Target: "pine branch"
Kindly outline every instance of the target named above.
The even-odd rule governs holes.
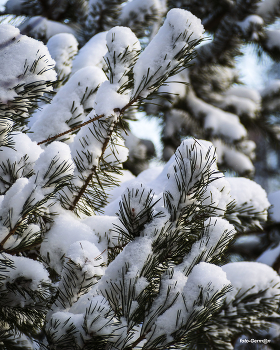
[[[69,208],[70,211],[74,211],[75,208],[85,192],[93,177],[95,175],[98,181],[97,167],[98,166],[94,165],[91,170],[91,172],[85,180],[83,185],[80,189],[78,193],[75,197],[72,203]],[[99,159],[102,159],[104,155],[106,149],[108,145],[112,135],[117,126],[117,122],[115,122],[113,126],[110,127],[110,130],[102,146],[102,151]],[[119,114],[118,120],[120,119],[119,118],[132,104],[136,102],[139,98],[140,97],[136,96],[126,105],[121,109],[118,108],[114,109],[114,112]],[[105,115],[101,115],[92,120],[92,121],[100,119]],[[100,183],[101,187],[103,186]],[[83,126],[85,125],[80,125]]]
[[[9,230],[8,234],[4,237],[0,243],[1,250],[14,254],[19,251],[30,249],[40,243],[43,233],[47,229],[47,224],[51,222],[54,213],[48,209],[53,205],[53,201],[56,196],[68,183],[71,178],[71,165],[66,160],[58,164],[58,158],[54,157],[50,162],[48,167],[43,175],[39,172],[31,180],[34,186],[32,190],[27,193],[20,213],[16,214],[16,222],[14,222],[13,215],[13,210],[12,206],[7,208],[7,211],[2,213],[2,217],[3,225],[7,227]],[[17,235],[16,240],[10,249],[3,247],[12,235]],[[44,191],[41,198],[36,199],[36,192],[40,189],[38,186],[39,182],[42,190]],[[33,224],[38,224],[40,228],[33,231],[32,227],[28,226]],[[43,177],[44,182],[40,183]]]
[[[81,128],[82,127],[102,118],[104,116],[103,114],[93,118],[66,131],[39,142],[39,143],[36,144],[39,145],[49,142],[51,142],[58,138],[76,130]],[[134,98],[125,106],[124,106],[121,110],[117,108],[113,111],[121,113],[122,114],[134,103],[140,98]]]
[[[0,242],[0,246],[1,250],[5,251],[4,249],[4,245],[11,236],[15,233],[17,229],[25,219],[28,215],[30,213],[26,213],[22,218],[21,220],[17,222],[17,223],[14,227],[4,239]]]
[[[84,182],[83,186],[80,189],[78,193],[75,197],[73,201],[71,207],[70,205],[69,210],[73,211],[85,192],[93,177],[95,175],[100,186],[102,189],[102,185],[99,180],[97,171],[97,167],[98,166],[94,165],[91,170],[91,172],[88,176]],[[116,126],[116,121],[113,126],[110,127],[110,129],[109,133],[105,139],[104,144],[103,142],[102,150],[101,154],[100,159],[102,159],[111,137]]]
[[[72,204],[69,208],[70,211],[73,211],[75,208],[77,204],[86,190],[86,189],[90,182],[93,176],[93,175],[97,175],[96,171],[97,167],[98,166],[94,166],[91,171],[91,172],[87,178],[86,179],[83,186],[81,188],[79,192],[76,196]]]
[[[127,349],[128,350],[133,350],[141,341],[145,339],[146,335],[147,334],[144,334],[142,335],[130,345]]]
[[[105,115],[100,115],[93,118],[92,118],[89,120],[70,129],[66,131],[49,138],[39,142],[39,143],[36,144],[39,145],[49,142],[53,141],[59,137],[63,136],[78,129],[79,129],[84,126],[90,124],[90,123],[102,118]]]

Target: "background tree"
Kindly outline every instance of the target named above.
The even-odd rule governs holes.
[[[250,158],[252,143],[248,142],[246,128],[256,116],[257,93],[232,87],[234,58],[252,25],[268,23],[274,19],[268,7],[263,21],[256,15],[257,3],[230,2],[211,4],[150,1],[107,1],[10,1],[6,4],[6,12],[24,16],[20,25],[21,32],[8,25],[1,25],[0,47],[3,63],[1,67],[1,209],[1,337],[3,349],[21,348],[64,349],[130,349],[138,347],[145,349],[166,348],[233,349],[240,336],[267,337],[277,345],[277,335],[272,332],[271,324],[277,328],[279,300],[279,277],[270,267],[256,263],[234,262],[224,265],[228,260],[224,254],[235,234],[259,226],[265,221],[269,204],[264,191],[250,179],[226,178],[217,170],[215,153],[210,143],[190,139],[171,147],[167,135],[174,135],[180,140],[180,132],[184,130],[212,141],[216,147],[219,163],[243,173],[251,172],[253,168]],[[135,178],[129,173],[121,171],[128,154],[121,135],[126,132],[127,120],[134,118],[138,107],[163,118],[166,145],[164,155],[179,146],[163,170],[150,169]],[[203,29],[199,20],[187,11],[175,9],[169,12],[159,32],[168,7],[188,8],[203,19],[206,29],[214,33],[212,41],[193,50],[201,41]],[[172,104],[148,105],[167,92]],[[140,42],[129,28],[117,27],[110,29],[115,24],[129,25],[146,48],[141,52]],[[256,38],[267,51],[269,37]],[[43,40],[48,47],[28,37],[24,33]],[[238,107],[244,112],[244,124],[238,116]],[[241,160],[233,165],[225,159]],[[171,85],[170,81],[189,83]],[[142,143],[142,160],[146,149]],[[153,38],[147,47],[147,37]],[[116,189],[119,181],[125,183]],[[58,76],[55,81],[54,66]]]
[[[278,112],[277,97],[277,81],[261,92],[248,88],[241,84],[240,73],[236,68],[236,57],[241,55],[244,45],[253,44],[260,52],[264,51],[274,59],[278,60],[278,31],[270,29],[272,24],[277,20],[280,11],[278,1],[224,1],[215,1],[210,4],[205,1],[144,1],[134,0],[130,2],[118,1],[89,1],[85,0],[71,1],[58,0],[54,1],[23,1],[8,0],[4,13],[24,16],[20,28],[22,33],[47,42],[50,37],[59,32],[73,33],[82,46],[93,36],[116,25],[129,26],[142,41],[145,47],[149,36],[153,37],[169,8],[178,7],[190,11],[202,20],[208,39],[197,51],[195,63],[187,71],[172,78],[173,82],[161,87],[157,96],[167,97],[169,102],[164,99],[156,102],[146,108],[148,113],[162,119],[163,125],[162,140],[164,144],[163,159],[168,160],[180,143],[182,137],[197,135],[214,142],[219,156],[218,163],[225,169],[230,169],[241,175],[252,175],[254,171],[255,144],[248,137],[248,133],[256,139],[255,133],[260,132],[278,145],[278,127],[277,118],[270,118]],[[94,65],[97,63],[82,62],[81,65]],[[78,70],[74,63],[74,71]]]

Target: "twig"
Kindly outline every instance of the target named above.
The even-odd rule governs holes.
[[[92,171],[88,177],[86,179],[84,183],[76,197],[75,197],[73,202],[71,206],[70,205],[69,210],[73,211],[75,208],[75,207],[79,201],[81,197],[84,193],[91,180],[93,175],[96,171],[96,166],[95,166],[91,169]]]
[[[93,118],[92,118],[89,120],[70,129],[66,131],[49,138],[45,140],[41,141],[38,143],[36,144],[39,145],[48,142],[49,142],[56,139],[57,138],[69,133],[78,129],[86,125],[103,117],[104,117],[104,115],[100,115]]]
[[[69,208],[69,210],[73,211],[84,193],[92,178],[95,173],[97,177],[97,167],[95,164],[91,170],[91,172],[85,181],[79,192],[74,199],[73,203],[72,204]],[[104,154],[109,142],[114,130],[116,124],[115,122],[114,127],[110,128],[110,131],[105,139],[102,147],[102,151],[100,157],[101,158],[102,158]],[[115,113],[119,113],[119,116],[125,112],[125,110],[138,100],[138,96],[137,98],[132,99],[129,103],[122,108],[123,109],[115,108],[114,111]],[[105,115],[102,115],[98,117],[98,119],[104,116]]]
[[[9,238],[15,233],[17,229],[26,217],[27,215],[27,214],[22,217],[22,218],[14,227],[9,233],[0,243],[0,246],[3,250],[4,249],[4,245]]]
[[[37,143],[37,145],[38,145],[52,141],[59,137],[60,137],[78,129],[84,126],[89,124],[94,121],[101,119],[101,118],[105,116],[103,114],[90,119],[89,120],[70,129],[66,131],[56,135],[44,140]],[[128,108],[139,99],[138,97],[133,99],[130,102],[121,109],[118,108],[114,109],[114,112],[119,112],[120,114],[120,115],[124,113],[124,111]]]

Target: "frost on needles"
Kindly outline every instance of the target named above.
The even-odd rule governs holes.
[[[0,25],[1,43],[9,60],[1,68],[0,110],[1,144],[0,184],[0,248],[0,346],[4,349],[58,349],[233,349],[234,340],[244,334],[254,334],[270,326],[278,314],[280,278],[275,271],[263,264],[238,262],[223,265],[226,250],[243,222],[256,225],[265,220],[269,203],[261,187],[248,180],[229,181],[217,169],[215,149],[209,141],[185,139],[160,173],[153,170],[115,188],[122,175],[122,165],[128,153],[121,136],[125,111],[153,93],[169,77],[178,73],[189,64],[195,53],[194,48],[202,40],[203,28],[199,20],[187,11],[173,8],[168,14],[165,23],[144,51],[140,53],[140,42],[129,28],[115,27],[92,41],[90,45],[102,45],[106,37],[107,50],[103,53],[107,67],[104,74],[98,58],[90,68],[77,67],[70,74],[76,43],[69,36],[51,39],[48,46],[58,62],[53,61],[46,47],[35,40],[19,34],[18,30],[9,25]],[[58,92],[48,105],[42,99],[44,93],[50,94],[53,85]],[[242,186],[247,188],[246,201],[251,204],[249,211],[243,210]],[[61,85],[55,82],[54,64],[61,79]],[[85,46],[80,58],[92,49]],[[65,46],[60,50],[56,47],[62,39]]]

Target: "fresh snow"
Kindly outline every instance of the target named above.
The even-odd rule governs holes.
[[[260,220],[267,220],[267,211],[270,205],[265,190],[259,185],[255,182],[251,180],[246,178],[234,177],[227,177],[227,181],[228,181],[231,187],[231,195],[235,202],[237,206],[241,208],[243,205],[242,215],[252,216],[252,211],[256,212],[256,223]]]
[[[53,99],[50,104],[45,105],[41,110],[37,111],[33,118],[31,130],[32,131],[31,138],[39,142],[44,140],[51,136],[56,135],[58,130],[61,132],[66,131],[71,128],[68,123],[72,117],[72,123],[82,123],[88,114],[84,110],[94,108],[94,102],[96,95],[96,91],[100,84],[107,79],[103,71],[97,67],[85,67],[76,72],[67,82],[64,86],[61,87]],[[73,141],[74,136],[68,133],[69,143]]]
[[[200,20],[189,12],[181,9],[173,9],[168,12],[165,22],[153,39],[146,48],[140,55],[138,60],[135,65],[133,70],[135,83],[134,90],[135,95],[140,93],[140,97],[147,97],[153,90],[153,86],[161,76],[175,67],[178,62],[174,57],[184,48],[188,45],[188,42],[202,38],[204,30]],[[174,40],[177,40],[175,46],[174,44]]]
[[[76,39],[73,34],[67,33],[60,33],[51,37],[48,41],[47,46],[52,58],[56,61],[56,69],[61,75],[60,79],[67,76],[71,73],[72,65],[72,61],[73,57],[77,54],[78,50],[78,43]]]
[[[222,270],[225,272],[228,279],[233,287],[233,291],[227,294],[227,302],[234,298],[237,292],[240,295],[249,290],[250,290],[250,294],[257,293],[261,291],[267,291],[265,293],[266,297],[275,297],[278,301],[279,297],[277,289],[273,289],[267,288],[272,285],[278,282],[279,284],[279,276],[276,271],[275,271],[267,265],[256,262],[234,262],[222,266]]]
[[[34,83],[39,81],[43,82],[48,81],[54,81],[56,78],[56,72],[52,69],[56,63],[51,57],[46,46],[42,43],[36,40],[20,34],[20,30],[8,24],[2,24],[0,27],[0,36],[1,54],[6,59],[1,61],[0,72],[0,101],[6,104],[18,96],[18,90],[24,87],[15,89],[17,85]],[[31,66],[36,60],[38,61],[35,70],[30,71]],[[51,90],[51,87],[45,89]],[[15,56],[15,50],[17,53]]]
[[[105,62],[103,58],[107,51],[106,42],[106,38],[107,32],[102,32],[92,37],[78,52],[73,61],[72,74],[76,73],[80,69],[86,67],[92,66],[97,67],[101,69],[105,66]]]

